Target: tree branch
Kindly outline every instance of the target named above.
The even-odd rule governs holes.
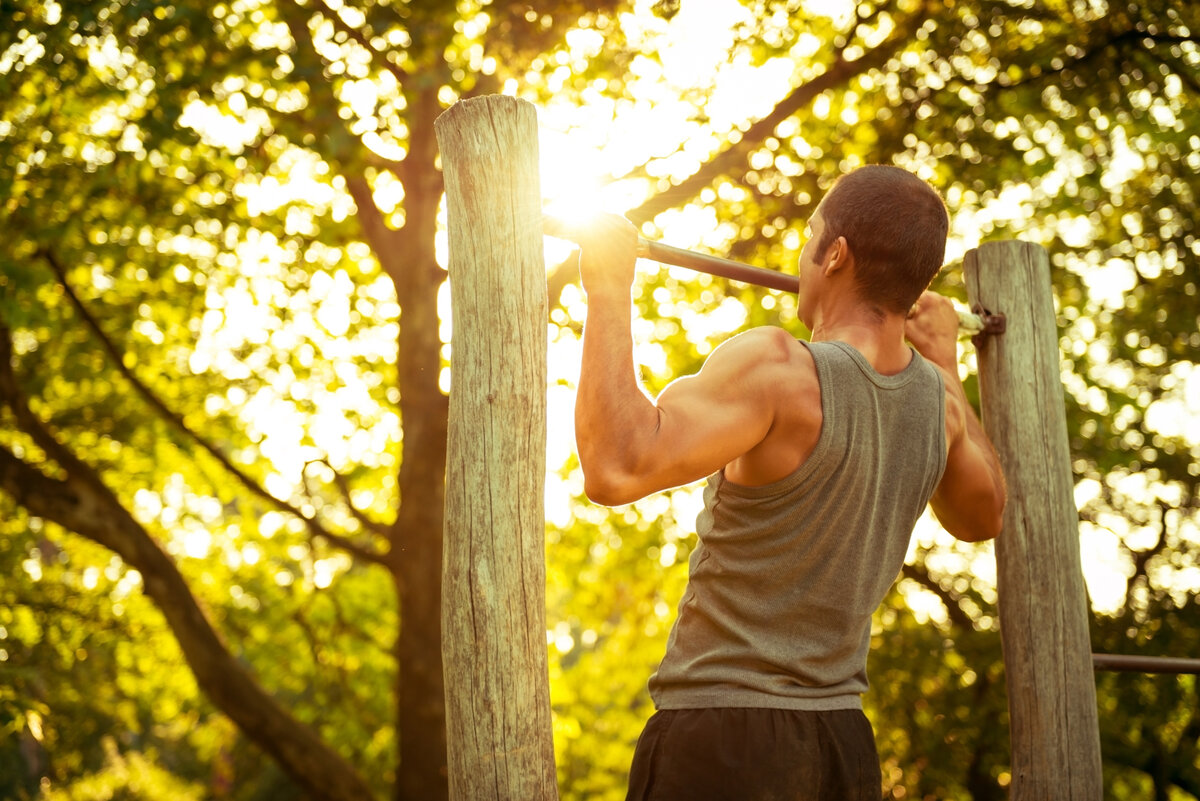
[[[42,424],[25,401],[17,381],[14,369],[14,354],[10,330],[0,319],[0,401],[9,407],[15,416],[18,428],[28,434],[49,458],[56,462],[65,472],[78,474],[88,472],[90,468],[59,442]]]
[[[740,138],[711,159],[697,172],[670,188],[648,199],[627,213],[628,217],[637,224],[651,220],[660,213],[694,197],[721,175],[739,165],[749,151],[774,132],[778,125],[809,104],[819,95],[875,68],[882,66],[911,41],[914,31],[924,23],[928,13],[927,7],[923,5],[920,11],[911,16],[903,27],[899,27],[888,39],[854,61],[837,60],[823,73],[798,87],[776,105],[770,113],[750,126]]]
[[[961,628],[974,630],[974,622],[971,617],[961,606],[959,596],[950,590],[945,588],[931,576],[923,565],[915,565],[905,564],[902,570],[902,575],[913,580],[927,590],[933,593],[942,601],[953,624]]]
[[[339,12],[329,7],[325,0],[321,0],[324,10],[323,16],[329,19],[337,30],[345,34],[370,53],[384,56],[384,67],[390,72],[402,86],[410,77],[408,72],[398,64],[394,63],[372,45],[367,37],[362,31],[347,23],[341,16]]]
[[[1152,34],[1132,28],[1117,32],[1112,32],[1098,43],[1072,59],[1065,61],[1058,67],[1044,68],[1037,64],[1038,72],[1012,82],[1006,82],[1003,73],[997,80],[997,85],[1004,89],[1018,88],[1037,82],[1043,81],[1052,76],[1061,74],[1066,71],[1083,67],[1110,48],[1120,51],[1121,47],[1132,42],[1142,43],[1148,41],[1158,44],[1179,44],[1187,42],[1200,43],[1200,36],[1196,35],[1182,36],[1166,34]],[[1147,47],[1139,47],[1138,51],[1154,55],[1154,51]],[[1187,73],[1181,70],[1181,79]]]
[[[371,247],[385,273],[396,283],[400,280],[403,267],[401,252],[398,248],[389,248],[385,246],[389,239],[395,239],[397,232],[390,228],[375,203],[372,191],[366,178],[362,175],[346,176],[346,187],[357,208],[356,218],[368,243]]]
[[[43,248],[37,252],[48,263],[80,317],[96,337],[118,371],[156,412],[209,454],[228,472],[253,494],[284,512],[303,520],[310,533],[365,560],[382,565],[389,565],[388,555],[357,545],[344,536],[329,531],[314,517],[308,516],[285,500],[276,497],[234,464],[215,446],[189,427],[180,415],[172,410],[125,365],[123,353],[107,335],[97,320],[74,291],[67,279],[65,269],[52,252]],[[76,472],[84,465],[68,452],[54,452],[47,449],[51,456],[62,465],[61,457],[73,460]],[[22,425],[22,429],[37,437],[36,433]],[[64,468],[71,472],[71,468],[64,464]]]
[[[213,628],[173,562],[108,489],[91,477],[70,475],[66,480],[53,479],[0,446],[0,488],[28,511],[109,548],[142,574],[144,590],[163,614],[199,684],[213,704],[232,719],[262,749],[273,756],[281,767],[317,798],[341,801],[359,801],[371,798],[370,788],[352,766],[323,742],[314,730],[292,717],[255,679],[231,653]]]
[[[1153,49],[1147,48],[1141,51],[1152,60],[1171,69],[1181,82],[1189,88],[1193,94],[1200,96],[1200,81],[1191,69],[1173,56],[1160,53]]]
[[[312,498],[314,494],[308,486],[307,477],[307,467],[314,463],[322,463],[333,473],[333,482],[340,492],[352,516],[365,528],[380,536],[389,537],[389,530],[388,526],[367,516],[364,512],[356,507],[351,498],[351,491],[345,477],[334,468],[327,458],[322,458],[307,462],[302,473],[305,483],[306,490]]]

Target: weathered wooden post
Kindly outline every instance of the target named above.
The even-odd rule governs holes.
[[[1009,491],[1003,531],[996,544],[1000,621],[1009,699],[1013,767],[1010,797],[1014,801],[1096,801],[1102,797],[1102,775],[1096,700],[1070,456],[1060,369],[1060,352],[1047,253],[1042,247],[1018,241],[986,243],[963,259],[970,301],[1007,317],[1005,334],[985,339],[978,357],[983,423],[1000,456]]]
[[[442,613],[450,796],[461,801],[542,801],[557,799],[546,654],[544,520],[546,349],[547,302],[543,252],[536,113],[532,105],[508,96],[487,96],[459,102],[435,120],[446,190],[453,334],[446,490]]]

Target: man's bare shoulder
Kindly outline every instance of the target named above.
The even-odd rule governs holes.
[[[726,476],[730,481],[751,486],[763,485],[779,479],[793,472],[813,450],[819,436],[822,420],[819,385],[816,364],[808,347],[783,328],[767,326],[748,331],[738,337],[737,348],[754,355],[755,364],[745,383],[759,390],[772,423],[763,439],[747,452],[727,465]]]
[[[768,367],[780,365],[796,367],[810,366],[815,372],[815,366],[808,348],[784,328],[776,326],[759,326],[740,333],[720,345],[714,352],[715,357],[719,352],[722,358],[741,360]]]
[[[715,350],[709,360],[722,363],[727,376],[740,378],[765,388],[772,394],[782,394],[789,397],[818,391],[816,366],[809,348],[785,329],[777,326],[760,326],[738,334],[725,342]]]

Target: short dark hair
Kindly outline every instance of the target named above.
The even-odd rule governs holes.
[[[820,204],[825,229],[816,249],[821,258],[838,236],[844,236],[853,255],[857,285],[864,301],[886,311],[907,313],[943,264],[948,228],[948,217],[944,201],[930,185],[904,168],[882,165],[868,165],[841,176]]]

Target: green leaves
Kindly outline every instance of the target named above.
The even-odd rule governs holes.
[[[438,797],[437,759],[405,759],[395,695],[438,698],[435,635],[397,651],[405,604],[435,610],[439,586],[437,493],[449,332],[439,329],[436,235],[441,179],[430,142],[432,118],[457,97],[502,90],[539,100],[543,125],[600,148],[646,232],[762,266],[793,272],[807,220],[837,174],[863,163],[893,162],[917,171],[943,191],[955,219],[948,261],[984,239],[1021,236],[1051,249],[1085,554],[1091,554],[1096,649],[1191,653],[1196,587],[1198,260],[1194,208],[1200,185],[1198,12],[1186,4],[864,2],[831,11],[805,2],[746,1],[714,32],[688,3],[559,3],[533,10],[523,3],[91,3],[6,3],[0,57],[0,322],[11,334],[18,385],[47,431],[90,467],[168,553],[240,662],[384,796],[392,782]],[[26,514],[7,494],[0,539],[0,717],[0,794],[76,798],[122,789],[134,795],[268,797],[297,790],[204,698],[138,576],[97,545]],[[695,497],[686,489],[609,514],[581,500],[577,465],[569,459],[557,471],[549,547],[548,623],[560,782],[564,798],[621,798],[631,745],[650,710],[644,682],[659,659],[684,579]],[[870,706],[892,795],[997,798],[1008,781],[1001,666],[991,592],[930,540],[880,612]],[[757,324],[796,326],[793,298],[662,268],[639,277],[637,340],[648,390],[692,371],[726,335]],[[1188,679],[1099,676],[1110,797],[1145,797],[1151,788],[1196,794],[1195,687]],[[582,308],[568,289],[552,313],[555,393],[569,395]],[[0,412],[0,445],[49,476],[64,474],[17,424],[8,398]],[[436,709],[409,726],[423,738],[439,727]],[[938,287],[961,298],[961,277],[947,270]],[[244,481],[196,442],[198,438],[229,460]],[[697,25],[673,52],[672,30]],[[1151,777],[1148,750],[1170,769]],[[419,760],[426,784],[404,777]],[[735,103],[758,93],[760,109]]]

